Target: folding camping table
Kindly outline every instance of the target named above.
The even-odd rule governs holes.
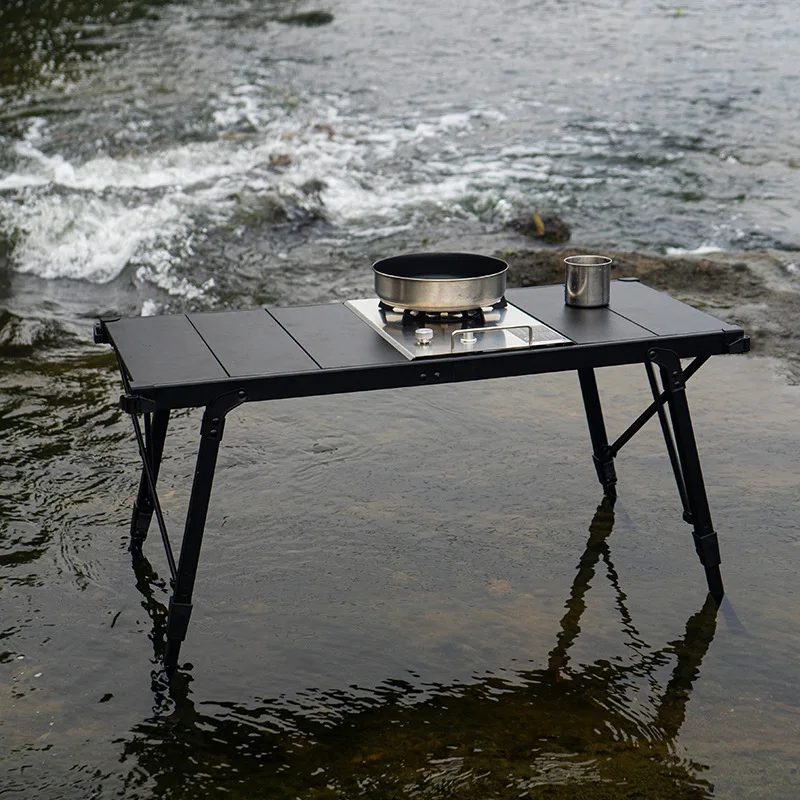
[[[659,418],[686,521],[692,526],[695,549],[705,570],[709,591],[717,601],[723,596],[718,541],[711,518],[685,390],[686,381],[713,355],[748,352],[749,338],[740,327],[719,320],[631,279],[613,281],[610,304],[604,308],[576,308],[563,305],[563,285],[512,289],[505,294],[509,302],[567,337],[572,343],[557,347],[520,349],[409,360],[342,303],[292,308],[268,308],[136,318],[104,318],[95,325],[95,341],[110,344],[116,352],[125,391],[120,400],[122,409],[131,416],[143,468],[132,516],[130,550],[138,558],[155,513],[172,578],[166,637],[165,666],[169,672],[175,669],[192,610],[192,598],[217,458],[227,413],[246,402],[439,384],[573,370],[577,371],[587,418],[595,468],[606,496],[616,498],[615,456],[654,414]],[[174,557],[156,487],[171,410],[204,406],[195,473],[178,561]],[[654,400],[616,441],[608,441],[594,370],[601,367],[643,363]],[[684,368],[680,359],[694,359]]]

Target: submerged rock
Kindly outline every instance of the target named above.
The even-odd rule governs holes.
[[[269,192],[243,194],[239,197],[240,203],[236,216],[237,220],[249,227],[255,227],[268,224],[279,224],[288,221],[288,209],[281,197],[277,193]]]
[[[280,153],[276,154],[270,155],[269,162],[271,168],[281,168],[291,166],[293,162],[293,157],[288,153]]]
[[[257,228],[291,223],[297,226],[303,226],[324,218],[324,213],[321,199],[318,194],[304,189],[297,193],[269,191],[246,191],[230,197],[237,202],[236,221],[250,228]]]
[[[283,16],[277,19],[278,21],[285,24],[298,25],[310,27],[320,26],[331,23],[335,17],[328,11],[314,10],[316,11],[302,12]]]
[[[73,338],[54,320],[35,318],[23,318],[3,308],[0,312],[0,358],[5,356],[22,357],[33,355],[36,351],[50,347],[57,348],[64,345],[65,341]]]
[[[306,195],[316,195],[317,197],[327,188],[327,184],[323,180],[316,178],[312,178],[301,185],[300,190]]]

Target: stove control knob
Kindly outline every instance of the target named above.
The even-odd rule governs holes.
[[[429,346],[432,341],[434,331],[430,328],[424,327],[415,330],[415,335],[417,346]]]

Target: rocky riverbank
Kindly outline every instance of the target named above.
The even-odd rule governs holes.
[[[720,318],[743,326],[752,338],[752,352],[781,358],[787,377],[792,384],[800,383],[800,331],[796,322],[800,319],[800,253],[781,251],[764,251],[744,253],[715,253],[704,255],[661,256],[633,253],[602,251],[614,259],[612,278],[637,276],[645,283]],[[509,285],[524,286],[558,283],[563,280],[563,258],[584,251],[572,248],[546,249],[521,248],[496,253],[509,263]]]

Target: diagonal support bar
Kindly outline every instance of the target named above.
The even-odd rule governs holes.
[[[155,513],[171,575],[174,581],[176,574],[176,566],[167,531],[165,520],[156,488],[156,474],[151,465],[151,460],[146,446],[137,413],[130,413],[131,418],[143,468],[142,478],[145,482]]]
[[[134,504],[131,522],[129,550],[135,560],[141,554],[143,545],[148,533],[155,507],[146,473],[143,466],[138,493]],[[144,435],[146,456],[151,472],[153,483],[157,483],[170,414],[169,410],[160,410],[152,414],[148,413],[144,414]]]
[[[614,443],[609,446],[609,453],[612,458],[616,456],[624,445],[628,443],[639,430],[657,413],[659,405],[663,405],[667,399],[667,392],[661,392],[655,400],[648,407],[629,427]],[[709,356],[702,356],[696,358],[683,370],[684,380],[688,380],[693,375],[708,361]]]
[[[678,455],[674,438],[668,422],[664,404],[657,401],[660,396],[656,375],[652,363],[646,361],[645,366],[653,395],[656,400],[657,412],[662,432],[683,510],[684,520],[691,524],[691,515],[684,477]]]

